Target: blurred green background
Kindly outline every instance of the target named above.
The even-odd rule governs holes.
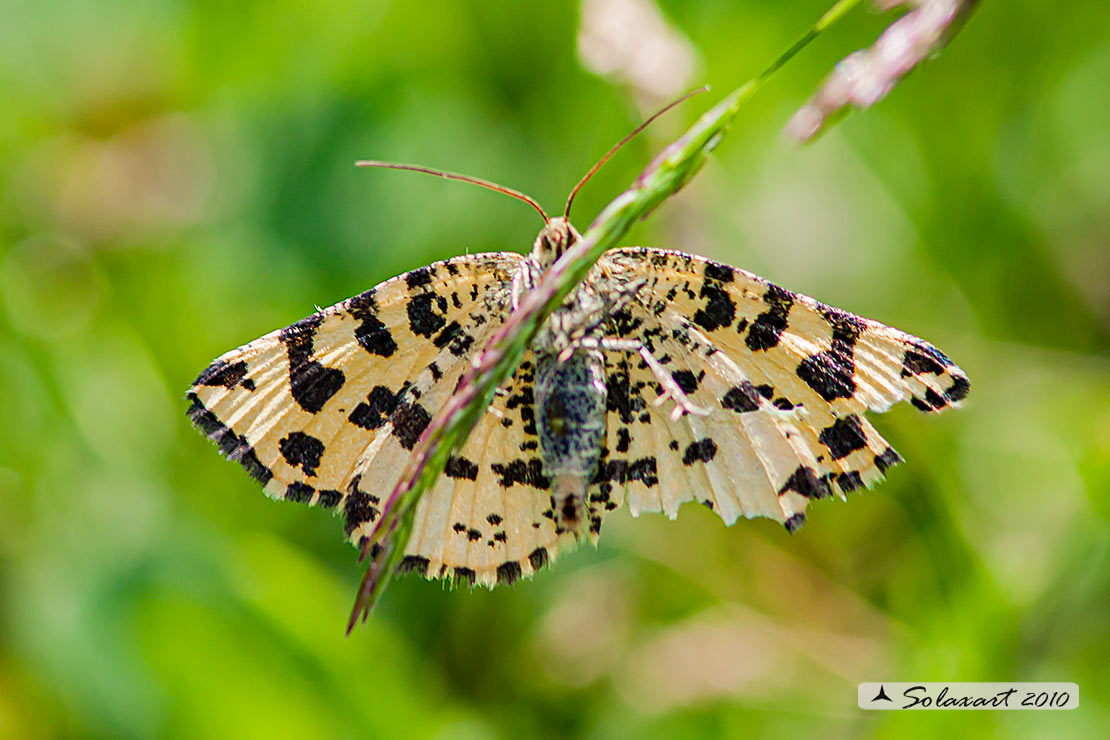
[[[414,161],[482,176],[528,192],[555,211],[579,175],[671,91],[708,81],[714,90],[682,106],[616,157],[581,194],[574,212],[583,227],[663,145],[717,98],[765,66],[829,5],[823,1],[663,0],[666,26],[621,17],[633,5],[429,0],[422,3],[3,0],[0,16],[0,737],[521,737],[1098,737],[1110,724],[1110,356],[1110,4],[986,1],[954,43],[869,112],[851,115],[813,146],[786,145],[780,129],[838,59],[874,40],[893,16],[860,9],[786,67],[747,109],[700,178],[634,231],[628,241],[703,253],[935,341],[973,378],[967,408],[932,419],[900,407],[875,422],[907,460],[881,488],[845,502],[814,504],[808,526],[792,537],[768,520],[725,526],[702,507],[687,507],[679,518],[610,516],[600,549],[583,548],[534,580],[494,592],[449,591],[414,577],[396,580],[370,622],[346,639],[342,630],[361,570],[329,513],[269,501],[186,422],[183,390],[213,356],[408,269],[466,251],[527,250],[541,223],[526,206],[473,188],[406,173],[355,170],[358,157]],[[866,713],[855,709],[856,682],[878,680],[1078,681],[1081,708],[1057,713]],[[647,64],[606,51],[614,33],[649,53]]]

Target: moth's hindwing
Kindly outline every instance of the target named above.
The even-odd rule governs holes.
[[[669,419],[670,405],[653,406],[662,389],[640,357],[610,357],[608,454],[590,495],[595,505],[616,507],[626,497],[632,512],[662,511],[673,518],[681,502],[693,499],[708,505],[730,524],[740,515],[771,517],[793,530],[804,522],[804,508],[810,499],[845,493],[880,481],[884,470],[901,460],[865,417],[865,410],[883,411],[902,399],[927,412],[958,405],[969,389],[968,377],[941,352],[923,340],[774,285],[750,273],[685,253],[639,248],[609,251],[599,263],[598,274],[617,291],[636,284],[635,299],[610,320],[610,333],[646,344],[694,404],[710,411],[707,416],[685,415],[676,423]]]
[[[445,472],[418,504],[412,532],[401,567],[416,571],[430,578],[447,578],[456,582],[491,586],[529,576],[555,558],[562,549],[575,545],[572,533],[557,531],[550,493],[552,483],[543,475],[533,405],[534,356],[529,351],[512,377],[494,399],[490,411],[482,416],[458,453],[448,461]]]
[[[438,407],[449,396],[471,353],[478,350],[502,323],[509,310],[512,277],[522,257],[511,252],[469,255],[431,264],[387,281],[370,290],[222,355],[200,374],[188,392],[191,420],[215,441],[224,455],[241,463],[271,497],[343,510],[349,537],[356,542],[376,513],[374,502],[348,495],[360,466],[377,457],[403,459],[373,472],[375,497],[392,489],[412,448]]]

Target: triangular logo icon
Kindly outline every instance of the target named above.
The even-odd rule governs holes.
[[[886,695],[885,691],[885,687],[881,684],[879,693],[871,700],[874,701],[883,700],[888,701],[894,701]]]

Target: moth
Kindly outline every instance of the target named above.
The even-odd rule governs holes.
[[[967,375],[934,346],[916,337],[781,287],[740,269],[680,251],[630,247],[610,250],[542,326],[525,356],[431,490],[419,502],[400,568],[433,578],[491,586],[530,576],[583,538],[596,542],[607,514],[627,503],[631,513],[660,512],[673,519],[684,501],[702,502],[730,525],[740,517],[769,517],[795,532],[804,522],[807,503],[872,486],[901,459],[865,416],[906,400],[929,414],[960,404],[970,390]],[[406,165],[365,164],[423,171],[487,186],[527,201],[541,213],[545,223],[528,255],[503,252],[459,256],[415,269],[222,355],[201,372],[187,393],[190,419],[231,459],[240,463],[270,497],[333,509],[343,518],[345,536],[358,547],[370,535],[419,438],[468,370],[472,360],[547,269],[581,237],[567,217],[576,192],[608,155],[574,188],[561,217],[550,217],[528,196],[473,178]]]

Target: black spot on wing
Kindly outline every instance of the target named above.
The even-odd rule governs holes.
[[[433,340],[433,344],[438,348],[444,347],[462,331],[460,324],[456,320],[448,324],[437,334]]]
[[[956,375],[952,385],[945,393],[945,397],[948,401],[953,402],[961,401],[968,396],[970,385],[969,378],[961,375]]]
[[[866,329],[866,321],[861,317],[844,310],[825,304],[818,304],[818,310],[833,329],[833,342],[839,340],[854,346],[859,337]]]
[[[907,349],[903,359],[902,377],[926,373],[938,375],[942,374],[946,368],[951,367],[952,363],[941,351],[930,345],[923,343],[913,345]]]
[[[246,361],[240,361],[233,363],[228,363],[222,360],[216,360],[193,381],[193,385],[214,386],[222,386],[232,390],[245,376],[248,370]]]
[[[286,345],[289,364],[290,390],[294,399],[302,409],[311,413],[318,413],[324,405],[344,385],[345,377],[341,370],[333,368],[326,368],[312,357],[315,333],[324,318],[321,314],[314,314],[282,330],[279,335],[281,341]]]
[[[296,430],[279,441],[279,449],[286,462],[293,467],[300,467],[306,475],[314,477],[322,455],[325,449],[323,442],[312,436]]]
[[[456,357],[465,357],[470,351],[474,342],[474,336],[463,332],[453,339],[448,348],[451,353]]]
[[[313,413],[318,413],[329,399],[344,385],[345,377],[341,370],[333,368],[326,368],[319,363],[314,361],[303,366],[299,372],[292,374],[290,385],[291,394],[300,406],[306,411]]]
[[[723,283],[733,282],[734,276],[734,269],[727,265],[711,261],[705,262],[705,277],[711,279],[717,280]]]
[[[598,469],[591,482],[595,484],[615,483],[622,484],[632,481],[639,481],[649,488],[658,485],[657,461],[655,457],[650,456],[633,461],[617,459],[601,460],[598,465]]]
[[[675,382],[686,395],[691,395],[697,390],[700,378],[689,370],[679,370],[671,373],[672,377]],[[700,375],[704,378],[704,370]]]
[[[383,426],[396,407],[399,395],[392,392],[384,386],[379,386],[374,387],[369,393],[365,402],[361,402],[354,408],[349,416],[349,421],[363,429],[372,430],[377,429]]]
[[[405,555],[398,564],[397,569],[399,573],[415,572],[422,576],[426,577],[430,562],[428,558],[422,556],[412,555]]]
[[[833,329],[830,349],[808,357],[799,364],[796,374],[828,402],[841,398],[851,398],[857,388],[853,376],[855,371],[854,350],[857,341],[866,324],[860,317],[822,304],[819,309]]]
[[[861,418],[857,415],[854,414],[838,419],[830,426],[820,431],[819,438],[820,442],[828,448],[833,459],[840,460],[855,451],[866,448],[866,436],[863,429]]]
[[[453,580],[456,586],[465,581],[469,586],[473,586],[476,580],[476,573],[473,569],[465,567],[455,567],[453,570]]]
[[[369,353],[377,356],[386,357],[393,355],[397,348],[396,343],[388,329],[380,320],[372,315],[363,319],[361,325],[355,329],[356,341]]]
[[[447,325],[443,315],[447,307],[446,299],[433,293],[423,293],[411,297],[407,305],[407,312],[411,331],[418,336],[430,337]]]
[[[262,464],[246,438],[237,434],[223,423],[211,412],[203,404],[195,394],[189,393],[187,397],[191,404],[187,413],[193,424],[218,445],[219,452],[229,459],[239,462],[248,474],[264,486],[272,479],[273,475],[269,468]]]
[[[476,463],[462,456],[453,456],[448,458],[447,464],[444,469],[444,473],[447,477],[455,479],[476,480],[478,472],[478,467]]]
[[[486,518],[487,522],[494,526],[499,525],[503,520],[501,516],[495,513],[490,513]]]
[[[861,488],[863,484],[861,476],[858,471],[848,471],[841,474],[836,478],[836,482],[842,491],[846,493]]]
[[[547,549],[543,547],[539,547],[532,551],[528,557],[533,571],[537,571],[548,564],[549,560],[549,555]]]
[[[315,333],[323,321],[323,316],[318,313],[307,317],[281,330],[279,337],[289,353],[291,361],[304,362],[312,355]]]
[[[917,408],[926,412],[942,410],[950,404],[963,400],[969,394],[970,384],[968,378],[959,371],[944,354],[930,345],[921,343],[913,345],[905,352],[901,377],[907,377],[912,375],[931,374],[941,376],[946,373],[950,373],[953,379],[952,385],[945,391],[943,396],[931,389],[926,390],[924,398],[914,397],[910,402]]]
[[[685,449],[683,456],[683,463],[688,466],[698,462],[708,462],[713,460],[718,450],[717,444],[711,439],[707,437],[692,443]]]
[[[348,493],[352,494],[356,491],[361,491],[362,474],[360,473],[354,476],[348,484],[347,489]],[[380,500],[378,496],[364,492],[363,493],[372,504],[379,504]]]
[[[628,467],[627,472],[627,481],[639,481],[649,488],[658,485],[659,480],[657,472],[657,462],[655,457],[649,456],[631,462]]]
[[[901,457],[892,447],[888,447],[885,451],[875,457],[874,463],[880,470],[884,472],[894,465],[903,462]]]
[[[458,322],[452,320],[433,340],[433,344],[439,348],[446,346],[455,357],[463,357],[469,352],[474,342],[474,337],[464,332]],[[437,372],[438,368],[433,373]]]
[[[788,532],[793,533],[802,527],[806,521],[805,513],[800,512],[793,515],[784,522],[784,525]]]
[[[520,578],[522,574],[522,569],[519,563],[515,561],[507,561],[498,566],[497,571],[497,580],[499,584],[510,585]]]
[[[406,273],[404,276],[406,284],[410,289],[414,289],[431,284],[433,275],[431,266],[425,266]]]
[[[622,425],[617,432],[617,440],[616,451],[619,453],[625,453],[629,450],[631,442],[631,435],[629,429]]]
[[[633,315],[626,307],[612,313],[607,319],[610,335],[619,338],[624,338],[633,334],[643,323],[642,319]]]
[[[744,413],[758,410],[760,406],[760,395],[758,389],[749,381],[744,380],[729,390],[721,400],[722,407],[737,413]]]
[[[550,479],[543,475],[541,460],[534,458],[529,459],[516,459],[504,464],[498,463],[491,464],[491,469],[498,478],[498,482],[501,487],[508,488],[517,484],[528,486],[544,490],[549,489],[551,484]]]
[[[417,402],[406,399],[398,402],[396,408],[391,416],[392,428],[392,434],[405,449],[412,450],[431,420],[431,416],[425,408]]]
[[[617,414],[623,424],[630,424],[635,420],[637,415],[646,408],[646,404],[639,390],[632,387],[628,372],[619,371],[608,374],[606,382],[607,386],[606,403],[608,412]]]
[[[795,294],[774,284],[769,284],[762,300],[768,305],[768,309],[756,317],[749,327],[745,342],[749,349],[753,351],[763,351],[777,346],[780,340],[782,332],[787,328],[787,318],[794,301]]]
[[[315,492],[314,487],[298,481],[290,484],[287,488],[285,494],[285,500],[300,503],[306,503],[310,502]]]
[[[699,297],[706,299],[705,305],[694,313],[693,321],[707,331],[714,331],[719,328],[730,326],[735,319],[736,307],[734,302],[724,289],[712,281],[704,281],[700,290]]]
[[[925,402],[933,409],[938,411],[946,407],[948,404],[947,400],[931,388],[927,388],[925,394]]]
[[[318,505],[324,508],[333,508],[338,504],[342,497],[342,493],[340,491],[331,489],[319,490]]]
[[[350,491],[344,506],[345,525],[344,530],[347,537],[362,524],[375,521],[379,514],[379,510],[373,505],[367,493],[355,487]]]
[[[793,491],[807,498],[813,499],[831,496],[831,490],[827,481],[818,477],[813,469],[807,466],[801,465],[790,476],[778,492],[780,496],[789,491]]]
[[[534,398],[533,391],[531,386],[524,386],[519,392],[511,395],[506,398],[505,403],[506,408],[512,410],[518,407],[531,409],[534,403]]]
[[[378,318],[376,314],[377,308],[373,289],[348,300],[345,306],[349,313],[356,319],[360,321],[360,325],[354,329],[354,334],[357,342],[369,353],[376,356],[385,357],[391,356],[397,349],[396,343],[388,329]]]

